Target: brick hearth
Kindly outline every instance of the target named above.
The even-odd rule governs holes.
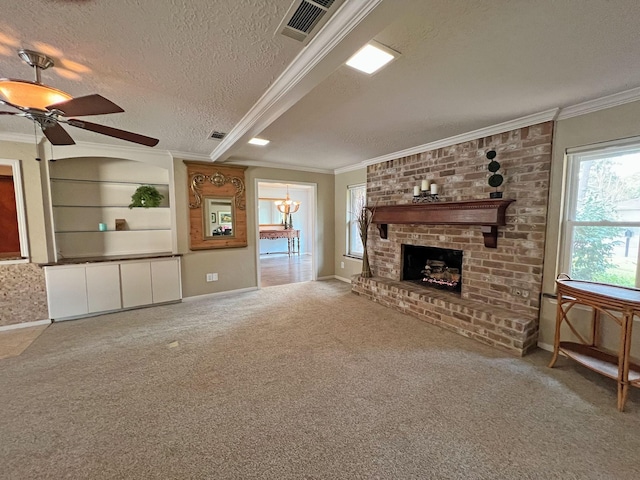
[[[536,346],[538,330],[538,321],[524,318],[508,310],[483,303],[463,299],[453,293],[424,288],[407,282],[395,281],[379,277],[364,278],[357,275],[352,278],[352,291],[373,301],[449,330],[516,355],[522,355]]]
[[[401,225],[388,223],[388,239],[381,239],[375,227],[370,227],[368,252],[375,279],[353,278],[353,292],[461,334],[519,355],[536,346],[537,337],[544,250],[553,121],[536,125],[369,166],[367,172],[367,195],[369,205],[399,205],[411,203],[414,186],[427,179],[439,185],[441,195],[446,202],[488,198],[492,188],[487,185],[488,176],[486,152],[494,148],[505,181],[501,188],[504,198],[516,200],[506,210],[506,226],[498,228],[497,248],[486,248],[480,226],[426,225]],[[400,282],[402,243],[464,250],[462,291],[460,296]]]

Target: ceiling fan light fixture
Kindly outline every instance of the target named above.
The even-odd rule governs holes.
[[[42,84],[22,80],[0,79],[0,93],[4,99],[14,105],[25,108],[29,108],[41,110],[46,110],[46,107],[55,104],[66,101],[71,100],[73,97],[65,92]]]
[[[63,91],[42,84],[40,71],[54,66],[53,59],[41,53],[29,50],[20,50],[17,55],[34,69],[35,81],[0,79],[0,104],[19,110],[22,113],[1,111],[1,114],[21,116],[30,120],[40,127],[44,135],[52,145],[72,145],[76,143],[61,125],[64,124],[119,139],[151,147],[158,144],[158,139],[115,128],[86,121],[62,117],[98,115],[125,112],[122,108],[111,101],[97,94],[74,97]]]

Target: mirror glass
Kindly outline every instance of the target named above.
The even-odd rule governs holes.
[[[279,212],[275,204],[276,201],[282,201],[285,199],[277,198],[259,198],[259,225],[281,225],[283,222],[283,214]]]
[[[223,236],[226,238],[235,236],[234,220],[235,210],[232,197],[205,197],[203,199],[203,214],[204,228],[203,230],[205,238],[219,238]]]

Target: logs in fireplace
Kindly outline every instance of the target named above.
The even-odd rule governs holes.
[[[447,249],[424,246],[408,245],[402,244],[402,266],[401,279],[428,287],[443,289],[455,292],[461,292],[462,278],[462,264],[463,252],[459,250]]]

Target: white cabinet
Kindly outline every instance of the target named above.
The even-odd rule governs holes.
[[[152,295],[153,303],[160,303],[178,300],[181,298],[181,282],[180,265],[177,259],[171,258],[172,259],[160,260],[151,263],[151,273]]]
[[[47,289],[47,293],[49,316],[53,319],[83,315],[88,313],[87,295],[86,286],[86,274],[84,266],[61,266],[59,267],[45,267],[45,277]]]
[[[118,261],[44,267],[50,318],[55,320],[76,318],[93,314],[169,302],[178,301],[182,298],[180,272],[180,259],[176,257],[126,261]]]
[[[89,313],[121,309],[122,308],[119,266],[116,264],[107,263],[91,265],[85,267],[86,277],[86,284],[88,311]]]
[[[128,262],[120,265],[120,271],[122,287],[122,299],[124,308],[134,307],[153,303],[151,277],[151,268],[149,260],[139,262]]]

